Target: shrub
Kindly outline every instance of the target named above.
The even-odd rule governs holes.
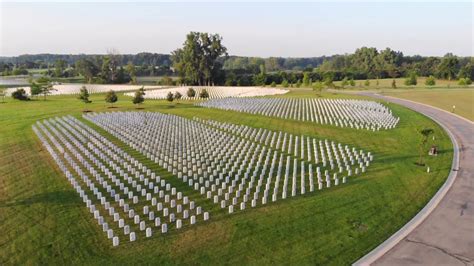
[[[202,98],[209,98],[209,94],[206,89],[204,89],[200,92],[199,97]]]
[[[26,93],[27,92],[23,89],[22,88],[18,89],[14,92],[13,92],[11,96],[12,96],[13,99],[22,100],[20,101],[25,101],[30,100]]]
[[[417,85],[417,78],[416,73],[412,72],[405,80],[405,85],[409,86],[413,86]]]
[[[270,87],[275,88],[276,86],[276,84],[274,80],[270,85]]]
[[[196,96],[196,92],[193,88],[189,88],[187,91],[187,96],[190,98],[194,98]]]
[[[167,97],[166,96],[167,101],[172,102],[174,100],[174,96],[172,92],[168,92]]]
[[[115,91],[111,90],[106,94],[105,99],[106,102],[111,104],[113,107],[113,105],[118,99],[117,95],[116,95]]]
[[[284,79],[281,84],[283,86],[281,87],[288,88],[289,86],[289,84],[287,80],[285,79]]]
[[[370,81],[367,79],[364,83],[364,84],[366,87],[370,86]]]
[[[434,75],[433,77],[432,75],[428,77],[425,82],[425,85],[429,86],[433,86],[436,85],[436,81],[434,77]]]

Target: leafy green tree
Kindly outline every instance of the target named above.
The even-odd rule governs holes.
[[[396,81],[397,80],[393,79],[391,85],[392,88],[395,89],[397,88]]]
[[[130,77],[131,78],[132,84],[136,84],[136,69],[135,65],[131,62],[128,62],[128,63],[125,70],[126,70],[126,71]]]
[[[167,101],[172,102],[174,100],[174,96],[172,92],[168,92],[167,97],[166,96]]]
[[[297,82],[295,86],[297,87],[295,88],[300,88],[302,84],[301,81],[302,80],[297,80]]]
[[[329,88],[333,88],[335,87],[333,82],[333,78],[331,76],[327,76],[324,80],[324,85]]]
[[[66,64],[67,64],[65,60],[59,59],[57,61],[56,59],[55,65],[54,76],[57,77],[62,77],[64,72],[66,68]]]
[[[178,101],[182,98],[182,94],[181,93],[177,91],[176,93],[175,91],[174,98],[175,99]]]
[[[270,87],[275,88],[276,87],[276,83],[274,80],[270,85]]]
[[[202,89],[199,95],[199,97],[205,99],[205,98],[209,98],[209,94],[207,90],[206,89]]]
[[[190,98],[194,98],[196,96],[196,92],[193,88],[189,88],[187,91],[187,96]]]
[[[89,96],[90,96],[88,91],[86,87],[84,86],[82,86],[80,90],[80,92],[78,98],[80,100],[84,102],[85,103],[91,103],[90,99],[89,101]]]
[[[436,80],[434,76],[432,75],[430,75],[425,81],[425,85],[429,86],[433,86],[436,85]]]
[[[26,93],[26,91],[22,88],[20,88],[18,89],[11,94],[13,95],[11,95],[13,99],[22,100],[20,101],[25,101],[29,100],[29,98]]]
[[[437,68],[438,72],[438,77],[446,79],[451,80],[455,78],[458,71],[459,65],[459,61],[457,57],[450,53],[448,53],[442,58],[441,62],[438,66]]]
[[[42,93],[42,89],[40,85],[34,81],[32,80],[29,81],[30,85],[30,93],[32,97],[36,96],[37,97]]]
[[[116,91],[111,90],[109,91],[108,91],[105,97],[105,100],[106,102],[111,104],[111,107],[113,107],[113,105],[116,101],[117,103],[118,98],[115,92]]]
[[[474,64],[472,63],[467,63],[465,66],[461,67],[458,74],[458,78],[465,78],[474,79]]]
[[[77,74],[81,75],[85,78],[87,83],[92,83],[93,79],[93,78],[97,76],[99,72],[99,68],[91,61],[87,59],[79,59],[75,64],[75,70]]]
[[[281,84],[283,86],[281,87],[288,88],[289,87],[289,83],[288,80],[284,79]]]
[[[265,85],[267,80],[267,76],[266,72],[265,65],[261,64],[263,65],[260,65],[260,73],[254,76],[254,84],[259,86],[263,86]]]
[[[133,104],[138,105],[142,104],[144,101],[145,100],[143,94],[143,90],[139,89],[135,92],[133,99],[132,100]]]
[[[407,78],[405,79],[404,84],[407,86],[416,86],[417,84],[417,76],[415,72],[411,72]]]
[[[311,81],[310,74],[309,72],[304,72],[303,77],[303,84],[305,87],[309,87],[311,85]]]
[[[183,47],[172,52],[171,58],[173,62],[173,66],[181,78],[192,84],[205,85],[210,85],[215,83],[221,75],[222,64],[218,59],[223,56],[227,56],[227,49],[222,44],[222,37],[217,34],[213,34],[194,32],[190,32],[186,37]]]
[[[343,88],[348,85],[349,82],[347,77],[344,77],[342,81],[341,82],[341,87]]]
[[[44,98],[42,99],[46,100],[47,95],[51,94],[55,89],[51,83],[51,81],[48,77],[42,76],[35,81],[40,88],[41,92],[40,94],[42,94]]]
[[[419,159],[418,164],[420,165],[424,165],[424,156],[426,152],[427,147],[426,146],[428,139],[430,135],[434,134],[434,130],[430,128],[425,128],[419,131],[419,132],[421,136],[419,146]]]
[[[324,87],[324,84],[322,82],[318,81],[312,84],[312,89],[317,92],[318,96],[321,97],[321,94]]]

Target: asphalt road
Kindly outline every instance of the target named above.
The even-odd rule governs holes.
[[[375,261],[372,265],[411,265],[415,264],[430,265],[474,265],[474,127],[473,123],[441,110],[428,106],[400,99],[378,95],[371,93],[361,93],[361,94],[381,99],[405,106],[418,112],[434,118],[450,130],[459,144],[459,169],[457,169],[457,177],[449,190],[432,212],[412,231],[396,245]]]

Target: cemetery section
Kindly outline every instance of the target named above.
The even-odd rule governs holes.
[[[203,90],[207,91],[209,95],[208,99],[216,99],[232,97],[254,97],[261,96],[280,95],[289,92],[289,90],[283,89],[272,88],[258,87],[218,87],[220,86],[205,87],[193,86],[195,87],[183,86],[177,87],[162,89],[148,90],[143,98],[150,99],[166,99],[168,94],[170,93],[174,94],[178,92],[182,95],[181,99],[188,100],[194,100],[201,99],[200,95]],[[188,90],[191,89],[195,92],[194,96],[188,96]],[[124,94],[130,96],[134,96],[134,92]]]
[[[210,219],[209,213],[196,204],[194,200],[185,195],[134,158],[89,127],[71,116],[37,121],[33,128],[35,133],[82,200],[85,205],[113,246],[118,246],[121,241],[133,241],[166,233],[170,230],[176,230]]]
[[[321,124],[328,124],[340,127],[348,127],[358,129],[365,129],[375,131],[391,129],[395,127],[399,123],[399,118],[394,116],[389,108],[377,102],[364,100],[342,99],[320,99],[312,98],[302,99],[280,98],[225,98],[221,99],[215,99],[196,104],[203,107],[235,111],[301,121],[308,121]]]
[[[110,113],[86,113],[83,118],[88,119],[162,167],[205,197],[229,213],[240,211],[269,203],[345,183],[356,175],[364,173],[374,157],[371,153],[327,140],[318,140],[313,138],[266,130],[195,118],[191,120],[177,116],[153,112],[114,112]]]

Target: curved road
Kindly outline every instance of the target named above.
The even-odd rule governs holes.
[[[422,104],[396,98],[384,96],[372,93],[359,93],[405,106],[435,119],[451,132],[459,146],[459,169],[454,169],[457,173],[454,183],[431,213],[405,237],[381,256],[376,258],[372,265],[405,265],[412,264],[435,265],[474,265],[474,124],[467,120],[460,118],[445,111]],[[366,264],[367,262],[362,259],[358,263]]]

